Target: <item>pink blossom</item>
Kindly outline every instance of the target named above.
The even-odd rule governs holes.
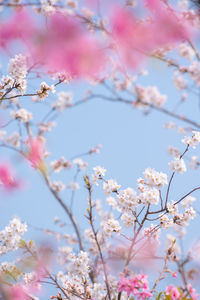
[[[35,289],[36,283],[32,283],[28,285],[18,284],[16,284],[9,288],[6,288],[5,290],[5,294],[9,296],[8,300],[26,300],[30,298],[28,295],[35,291]],[[39,278],[38,279],[39,281]]]
[[[0,24],[0,47],[6,47],[8,43],[16,39],[20,39],[23,44],[27,45],[31,49],[31,53],[37,62],[39,61],[46,67],[48,71],[55,72],[68,72],[73,77],[96,77],[102,71],[105,64],[105,51],[100,43],[85,30],[83,30],[83,27],[80,21],[74,17],[68,15],[66,16],[60,13],[56,13],[48,18],[48,29],[44,30],[34,25],[32,20],[26,11],[22,10],[9,18],[8,20]]]
[[[7,190],[12,190],[20,187],[20,181],[13,177],[13,173],[12,169],[10,165],[5,163],[1,163],[0,166],[0,184]]]
[[[13,15],[9,17],[8,18],[5,22],[1,22],[0,25],[0,46],[3,47],[7,46],[7,43],[11,42],[16,39],[20,39],[27,40],[29,39],[33,32],[33,23],[28,13],[24,10],[19,10],[21,11],[18,11]]]
[[[194,289],[190,283],[187,285],[187,288],[190,294],[192,300],[198,300],[198,298],[199,294],[195,294],[196,290]]]
[[[125,277],[121,277],[118,283],[119,288],[119,292],[123,291],[127,293],[128,297],[132,292],[132,286],[130,281],[131,280]]]
[[[172,273],[172,277],[177,278],[177,271],[176,271]]]
[[[156,43],[161,46],[166,46],[164,45],[173,43],[172,44],[180,42],[183,40],[187,40],[187,39],[191,38],[191,31],[188,24],[169,4],[167,7],[160,1],[158,0],[146,0],[147,5],[151,11],[153,15],[154,29],[156,33],[156,29],[157,30],[157,34],[154,38]],[[159,28],[159,32],[157,29]]]
[[[50,70],[56,72],[67,71],[71,76],[80,77],[84,76],[95,77],[102,69],[105,62],[105,58],[104,51],[98,42],[82,29],[80,22],[73,17],[64,15],[57,13],[50,17],[49,18],[49,24],[48,31],[43,34],[40,39],[40,43],[35,48],[36,53],[35,54],[37,58],[39,57]]]
[[[32,137],[27,140],[28,149],[28,153],[26,154],[26,158],[31,162],[31,166],[36,169],[40,169],[43,168],[44,153],[45,153],[44,141],[39,137]]]
[[[112,29],[113,36],[117,46],[117,56],[119,53],[120,59],[125,60],[125,63],[135,69],[141,62],[143,55],[141,49],[145,49],[144,47],[146,43],[144,42],[146,33],[148,33],[138,24],[137,26],[137,21],[134,15],[127,9],[123,7],[118,7],[113,11],[112,23],[113,31]]]
[[[191,37],[191,32],[189,29],[188,25],[178,13],[170,7],[166,8],[160,0],[147,0],[146,3],[151,13],[147,20],[139,19],[129,10],[123,7],[118,7],[114,10],[112,18],[112,34],[117,47],[117,54],[129,67],[136,68],[144,59],[145,55],[151,54],[157,48],[176,44]]]
[[[50,299],[58,299],[62,297],[60,296],[62,296],[60,292],[58,292],[56,296],[51,296]]]
[[[140,273],[142,274],[134,275],[133,274],[130,278],[124,277],[126,276],[121,277],[118,283],[119,288],[119,292],[123,292],[122,291],[126,292],[129,297],[130,295],[131,294],[137,297],[138,300],[144,300],[150,297],[152,297],[152,294],[150,293],[148,283],[147,276],[148,275]]]
[[[158,261],[154,259],[157,252],[158,252],[158,248],[159,244],[156,240],[152,238],[152,239],[147,238],[146,241],[145,246],[143,242],[142,244],[142,240],[138,243],[138,247],[140,247],[140,251],[137,254],[134,260],[130,262],[130,266],[135,267],[139,269],[141,269],[145,268],[146,271],[147,267],[150,271],[157,266],[158,266]],[[119,261],[123,261],[125,259],[123,258],[127,256],[128,243],[124,241],[120,240],[120,242],[118,239],[117,246],[114,242],[112,245],[112,251],[110,251],[109,255],[111,259],[110,262],[110,266],[113,270],[117,266]],[[114,264],[117,263],[117,265]]]
[[[27,294],[25,293],[25,289],[23,285],[21,285],[17,284],[19,285],[14,285],[10,288],[9,293],[11,299],[14,300],[23,300],[27,299]]]
[[[166,289],[165,291],[166,295],[170,295],[172,300],[176,300],[181,298],[181,295],[177,287],[172,286],[174,285],[169,285]]]

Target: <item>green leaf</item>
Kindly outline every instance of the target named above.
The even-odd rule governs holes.
[[[26,247],[26,243],[25,240],[21,239],[18,245],[19,248],[25,248]]]

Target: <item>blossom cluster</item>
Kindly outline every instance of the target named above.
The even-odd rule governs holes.
[[[5,229],[0,232],[0,238],[1,242],[0,249],[0,255],[5,254],[11,251],[16,250],[19,248],[19,245],[21,238],[27,230],[27,226],[26,223],[22,223],[20,219],[16,217],[10,221],[9,225],[5,227]]]
[[[140,300],[146,299],[150,297],[152,297],[152,295],[149,289],[148,283],[147,276],[141,273],[141,274],[136,275],[132,275],[130,278],[122,277],[120,279],[118,283],[119,287],[119,291],[125,291],[129,297],[131,293],[134,297],[135,295],[137,300],[142,299]]]

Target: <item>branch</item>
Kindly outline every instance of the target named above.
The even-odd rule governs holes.
[[[84,250],[84,246],[83,245],[82,240],[78,226],[73,215],[68,207],[62,200],[56,191],[55,191],[51,188],[49,180],[46,174],[45,176],[45,173],[43,177],[50,191],[55,198],[62,207],[67,214],[73,226],[77,236],[80,250]]]
[[[89,214],[88,218],[91,226],[94,237],[99,253],[101,261],[103,266],[103,270],[105,278],[105,282],[107,290],[109,300],[111,300],[110,288],[108,280],[108,276],[107,274],[105,261],[102,252],[101,247],[98,240],[97,233],[94,227],[93,221],[92,208],[93,208],[92,203],[92,188],[90,183],[89,180],[88,176],[86,175],[84,178],[86,185],[87,188],[89,193],[89,209],[88,214]]]

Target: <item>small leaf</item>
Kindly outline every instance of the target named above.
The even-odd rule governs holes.
[[[26,247],[26,243],[25,240],[21,239],[18,245],[19,248],[25,248]]]

